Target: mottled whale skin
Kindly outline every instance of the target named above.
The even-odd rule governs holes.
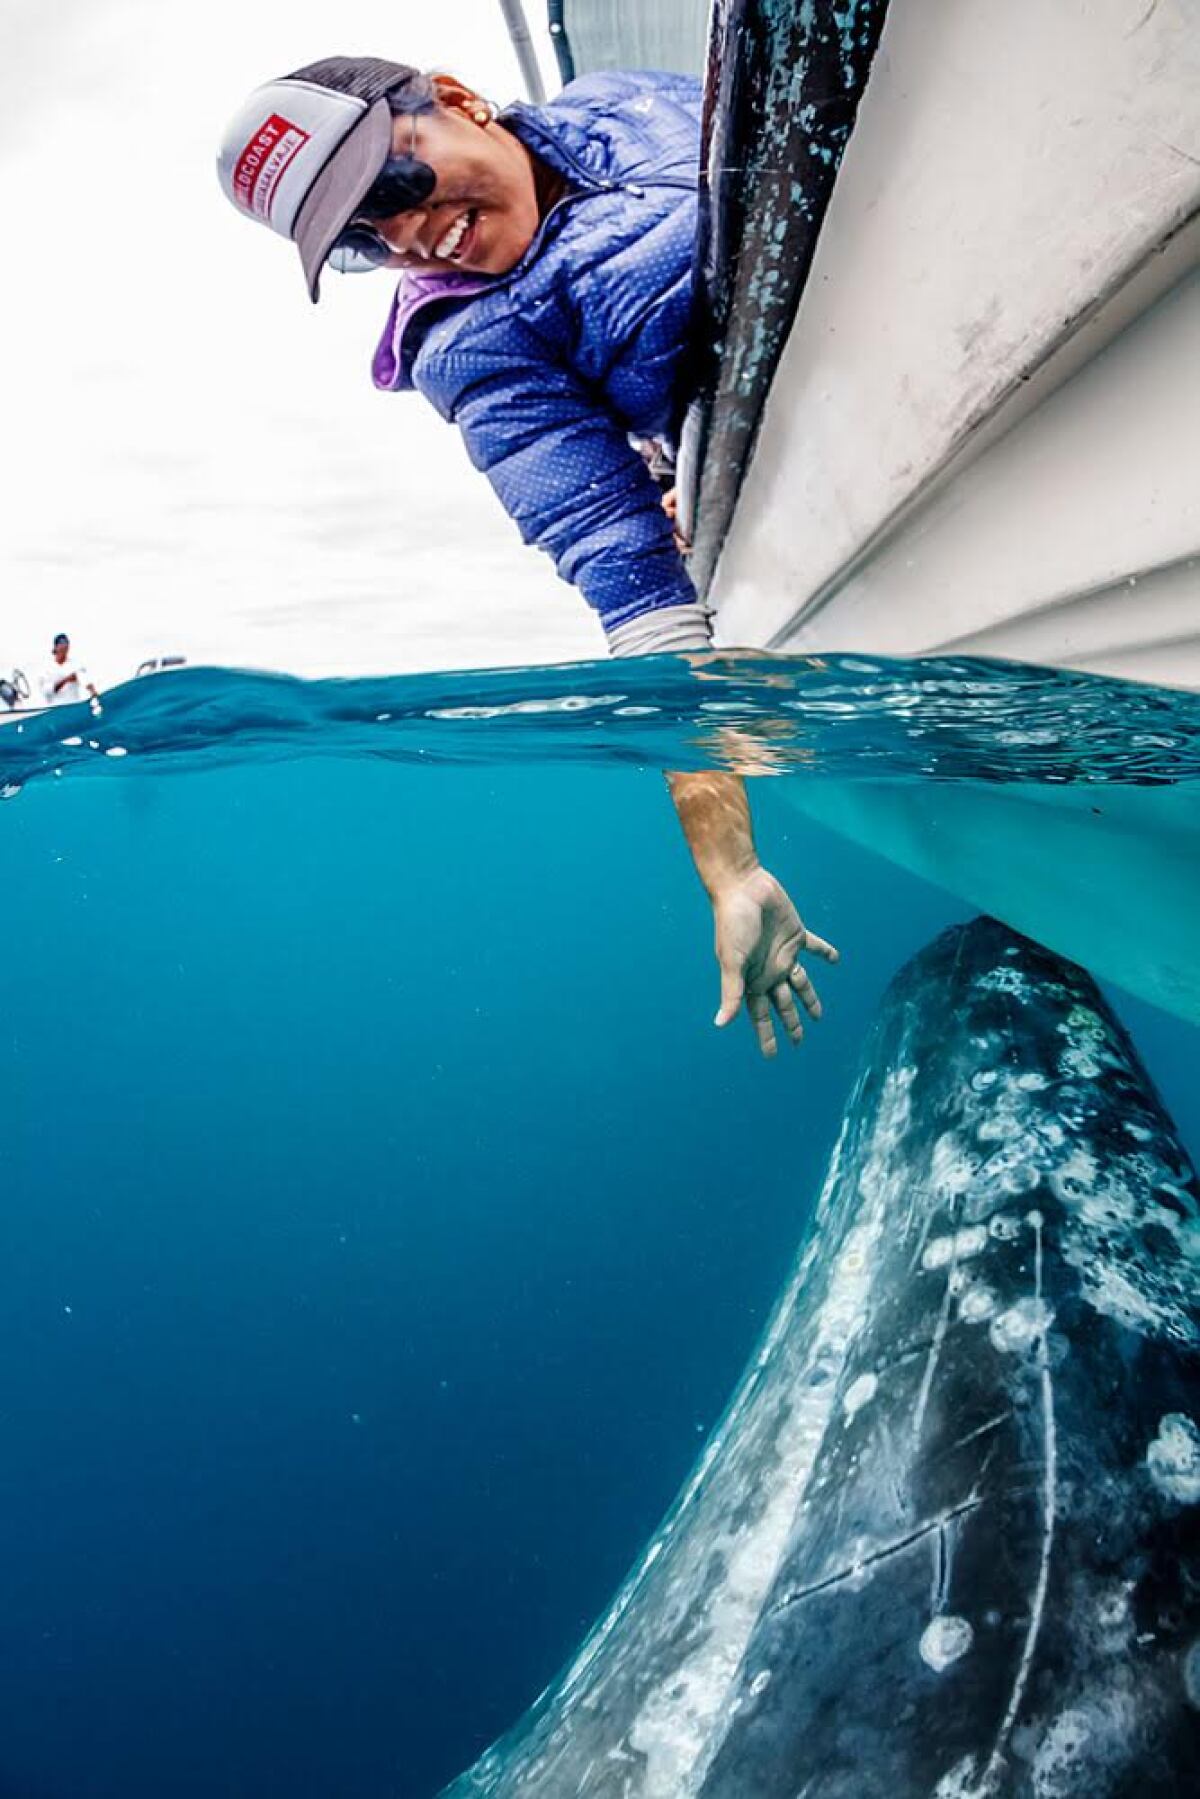
[[[944,934],[896,976],[873,1028],[805,1250],[734,1398],[668,1518],[574,1663],[513,1732],[449,1789],[455,1799],[1001,1799],[1148,1799],[1200,1792],[1200,1208],[1195,1176],[1129,1041],[1086,974],[986,918]]]

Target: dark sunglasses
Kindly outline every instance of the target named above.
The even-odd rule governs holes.
[[[366,194],[358,204],[354,215],[334,242],[330,259],[333,266],[345,273],[366,267],[375,268],[385,264],[392,254],[392,249],[369,221],[386,219],[421,206],[432,194],[436,185],[436,172],[426,163],[410,155],[389,157]]]

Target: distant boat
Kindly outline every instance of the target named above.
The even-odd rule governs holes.
[[[14,667],[8,674],[0,677],[0,721],[12,713],[17,713],[40,708],[27,708],[26,703],[30,697],[30,687],[24,671],[18,667]]]
[[[45,704],[31,703],[31,689],[27,678],[21,669],[15,667],[7,677],[0,677],[0,726],[11,723],[21,723],[52,709]],[[187,657],[176,654],[162,654],[145,659],[135,668],[133,679],[186,666]]]

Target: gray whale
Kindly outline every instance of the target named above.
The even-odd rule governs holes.
[[[1128,1038],[1085,973],[987,918],[945,933],[896,976],[871,1033],[807,1243],[731,1404],[661,1529],[572,1664],[514,1730],[446,1791],[456,1799],[964,1799],[1180,1796],[1200,1789],[1200,1197],[1191,1167]]]

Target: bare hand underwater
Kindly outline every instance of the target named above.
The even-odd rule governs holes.
[[[652,446],[659,481],[669,483],[684,401],[681,372],[692,326],[702,94],[697,79],[672,74],[608,72],[574,81],[545,106],[516,103],[502,112],[458,79],[381,59],[333,56],[256,88],[228,126],[217,158],[220,183],[235,208],[297,244],[308,294],[317,302],[324,268],[349,273],[389,270],[399,279],[372,363],[373,383],[386,392],[420,392],[459,432],[525,540],[543,550],[599,616],[612,655],[686,654],[711,648],[711,622],[688,574],[671,491],[664,502],[639,444]],[[713,903],[723,993],[716,1023],[726,1025],[745,1002],[764,1056],[776,1053],[772,1007],[793,1044],[803,1035],[797,1001],[815,1018],[821,1006],[798,957],[805,952],[836,961],[833,947],[807,932],[782,885],[757,863],[744,784],[736,774],[668,775],[695,864]]]
[[[812,981],[798,958],[807,953],[834,964],[840,957],[833,945],[806,929],[784,887],[760,864],[754,844],[748,801],[743,780],[733,773],[705,772],[669,774],[667,778],[693,859],[714,908],[716,952],[721,974],[721,995],[714,1023],[722,1028],[734,1019],[744,1002],[764,1058],[777,1054],[773,1010],[794,1047],[804,1036],[797,998],[812,1020],[821,1017],[821,1004]]]

